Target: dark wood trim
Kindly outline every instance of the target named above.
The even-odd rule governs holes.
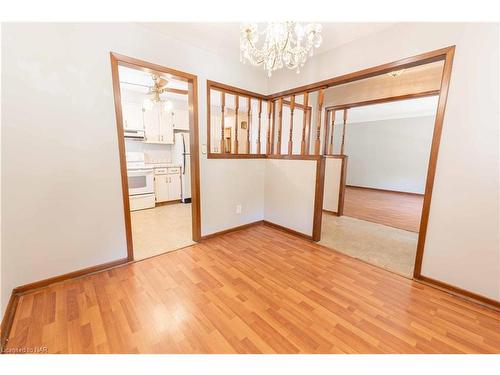
[[[361,186],[353,185],[346,185],[346,187],[358,189],[362,189],[369,190],[385,192],[396,193],[409,195],[420,196],[424,197],[424,194],[411,192],[407,192],[394,190],[378,188]]]
[[[206,235],[202,236],[202,241],[222,235],[233,232],[249,228],[250,227],[257,225],[261,225],[263,224],[263,220],[259,220],[254,222],[253,222],[234,227],[220,231]]]
[[[289,96],[293,94],[315,91],[322,89],[372,77],[390,72],[394,70],[407,69],[416,66],[438,61],[445,59],[450,50],[454,50],[455,46],[451,46],[421,54],[373,67],[361,70],[351,73],[321,81],[272,94],[267,97],[269,99],[274,99],[280,97]]]
[[[166,201],[162,202],[157,202],[155,203],[155,207],[164,206],[175,204],[182,203],[182,201],[181,199],[177,199],[177,200]]]
[[[129,262],[128,258],[124,258],[93,266],[89,267],[75,271],[45,279],[16,287],[12,292],[21,295],[42,288],[46,287],[53,284],[84,276],[119,266]]]
[[[188,83],[188,98],[189,106],[191,166],[192,206],[192,235],[194,241],[199,241],[201,237],[201,222],[199,154],[198,107],[197,76],[189,73],[183,72],[142,60],[110,52],[111,65],[117,129],[118,145],[120,162],[122,186],[122,192],[124,212],[127,246],[127,258],[130,262],[134,259],[129,201],[128,192],[128,184],[125,154],[125,144],[123,134],[123,123],[121,103],[121,96],[118,67],[119,65],[151,73],[169,74]]]
[[[440,141],[444,119],[445,111],[451,76],[455,47],[446,48],[444,60],[445,59],[443,70],[438,104],[435,121],[433,136],[431,146],[424,198],[421,217],[414,272],[413,276],[416,278],[422,277],[421,272],[425,243],[429,218],[432,195],[437,163]]]
[[[211,152],[207,154],[207,158],[210,159],[260,159],[265,158],[268,156],[265,154],[241,154],[219,153],[215,153]]]
[[[322,209],[322,212],[328,214],[335,216],[341,216],[338,213],[338,212],[333,211],[324,209]]]
[[[324,192],[324,187],[325,169],[326,161],[324,157],[320,157],[316,162],[316,176],[315,187],[314,210],[313,219],[312,240],[318,242],[321,238],[322,215]]]
[[[495,300],[472,292],[466,290],[452,285],[432,278],[420,275],[420,276],[414,278],[414,280],[421,283],[438,289],[449,293],[455,296],[461,297],[486,306],[487,307],[500,311],[500,301]]]
[[[128,179],[126,166],[124,130],[123,123],[121,97],[121,91],[120,87],[118,66],[119,64],[118,55],[110,52],[111,63],[112,81],[113,87],[117,133],[121,180],[122,186],[122,195],[124,214],[126,238],[127,250],[127,256],[128,260],[134,260],[133,250],[132,231],[131,224],[130,205],[128,187]]]
[[[407,94],[382,98],[375,99],[351,103],[340,105],[329,106],[324,109],[327,110],[342,110],[357,107],[378,104],[386,103],[391,102],[398,101],[415,99],[424,97],[435,96],[439,95],[440,90],[432,90],[430,91],[426,91],[418,93]]]
[[[340,158],[342,159],[341,166],[340,186],[339,188],[338,209],[338,216],[342,216],[344,211],[345,198],[346,184],[347,166],[348,162],[348,156],[344,155]]]
[[[207,89],[213,88],[214,90],[221,91],[235,95],[239,95],[239,96],[256,98],[257,99],[268,100],[268,96],[247,90],[237,87],[214,81],[210,80],[207,80]]]
[[[319,160],[323,157],[320,155],[304,155],[294,154],[290,155],[286,154],[281,154],[283,155],[267,155],[266,158],[269,159],[279,159],[300,160]]]
[[[309,235],[302,233],[275,223],[265,220],[263,220],[263,224],[274,228],[290,234],[296,236],[310,240],[313,240],[313,237]]]
[[[19,294],[12,291],[10,298],[4,313],[0,328],[1,333],[0,336],[0,354],[3,354],[7,345],[15,315],[19,301]]]

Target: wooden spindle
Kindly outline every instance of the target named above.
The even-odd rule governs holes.
[[[261,123],[262,105],[262,99],[259,99],[258,114],[258,125],[257,144],[257,154],[260,154],[261,152]]]
[[[281,147],[282,129],[282,125],[283,121],[282,116],[283,102],[283,98],[279,98],[278,101],[278,120],[277,139],[277,154],[281,156]]]
[[[303,119],[302,129],[301,148],[301,155],[305,155],[306,153],[306,129],[307,125],[308,109],[308,92],[304,92],[304,97],[303,104],[304,102]]]
[[[308,108],[307,113],[307,119],[306,138],[306,154],[309,155],[311,151],[311,141],[312,133],[311,135],[312,125],[312,108]]]
[[[344,109],[343,114],[343,125],[342,132],[341,147],[340,154],[343,155],[344,155],[344,151],[345,135],[347,119],[347,109]]]
[[[290,108],[290,122],[289,126],[290,126],[289,132],[288,149],[288,154],[291,155],[293,150],[293,120],[295,105],[295,95],[291,95]]]
[[[321,117],[324,98],[324,89],[320,89],[318,95],[317,107],[317,111],[316,132],[314,152],[315,155],[319,155],[320,151],[321,142],[320,138],[321,128]]]
[[[251,152],[251,140],[250,142],[251,134],[251,97],[248,97],[248,103],[247,124],[247,154],[250,154]]]
[[[333,155],[334,153],[334,130],[336,110],[332,110],[331,113],[331,133],[329,145],[329,155]]]
[[[221,94],[221,143],[220,147],[221,147],[220,151],[221,153],[225,153],[226,152],[225,147],[225,92],[222,91]]]
[[[239,97],[237,94],[235,97],[235,142],[234,153],[237,154],[239,153],[238,146],[239,146],[238,141],[238,123],[239,103]]]
[[[272,147],[271,136],[274,132],[275,131],[271,132],[271,129],[274,129],[271,124],[274,122],[273,109],[274,104],[271,100],[267,102],[268,116],[268,123],[266,139],[266,154],[272,154]],[[273,143],[274,141],[274,136],[273,138]]]
[[[330,133],[329,124],[329,119],[330,111],[328,110],[325,111],[324,126],[325,130],[324,135],[323,150],[323,154],[326,155],[329,153],[329,137]]]

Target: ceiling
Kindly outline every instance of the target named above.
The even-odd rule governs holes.
[[[159,33],[172,37],[189,44],[205,49],[222,56],[239,62],[239,47],[240,23],[191,23],[169,22],[153,23],[139,23],[144,27]],[[368,35],[376,33],[395,24],[393,23],[322,23],[323,28],[322,32],[323,40],[322,44],[319,48],[315,50],[315,54],[324,52]],[[259,30],[263,30],[265,23],[259,23]]]
[[[150,74],[143,71],[122,66],[119,66],[119,77],[121,88],[125,90],[136,92],[144,94],[148,93],[149,89],[154,84]],[[186,90],[188,90],[188,86],[186,82],[174,79],[169,75],[162,75],[169,81],[165,87]],[[160,96],[171,99],[183,100],[187,100],[187,95],[166,92]]]
[[[438,96],[431,96],[429,97],[425,97],[407,100],[402,100],[398,101],[352,108],[348,110],[348,123],[370,122],[383,120],[418,117],[431,116],[435,115],[437,108]],[[336,123],[341,123],[342,119],[342,111],[338,111],[336,114]]]

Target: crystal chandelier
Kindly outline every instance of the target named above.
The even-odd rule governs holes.
[[[269,23],[264,31],[259,32],[257,24],[253,23],[242,25],[240,31],[240,60],[244,63],[247,58],[255,66],[264,65],[270,78],[273,70],[281,69],[284,66],[290,69],[294,69],[299,73],[301,67],[305,64],[307,57],[313,55],[313,49],[320,47],[322,40],[321,33],[322,25],[315,23],[311,23],[304,26],[299,23],[293,22],[281,22],[277,23]],[[257,44],[262,37],[264,41],[261,48],[257,48]]]

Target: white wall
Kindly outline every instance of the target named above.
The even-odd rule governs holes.
[[[316,161],[312,160],[265,159],[265,194],[264,219],[268,221],[291,229],[307,235],[312,235],[313,225],[316,172]]]
[[[109,52],[116,52],[198,75],[198,89],[200,144],[206,143],[206,79],[212,79],[259,92],[265,91],[266,77],[260,70],[230,62],[206,51],[163,36],[135,24],[34,24],[4,24],[2,28],[2,206],[2,263],[1,310],[2,314],[12,290],[17,286],[83,268],[125,257],[126,247],[119,162]],[[201,193],[202,235],[263,218],[263,160],[247,160],[240,169],[236,160],[208,160],[201,154]],[[243,212],[239,216],[235,211],[235,203],[242,204]]]
[[[342,159],[338,158],[326,158],[325,163],[324,193],[323,205],[323,209],[337,213],[339,204],[339,195],[341,178],[342,164]]]
[[[317,56],[306,64],[300,75],[284,70],[273,74],[268,87],[271,93],[351,72],[452,45],[457,45],[437,167],[423,262],[422,274],[491,298],[500,300],[499,201],[499,87],[499,24],[419,23],[400,24]]]
[[[424,194],[435,116],[406,118],[358,123],[349,123],[346,130],[345,145],[345,154],[349,156],[346,178],[346,185],[367,187]],[[335,138],[340,141],[340,137]]]

